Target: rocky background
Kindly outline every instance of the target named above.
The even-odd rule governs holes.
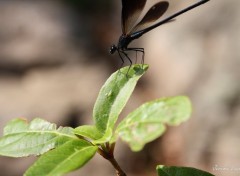
[[[191,120],[178,127],[170,128],[164,136],[148,145],[140,153],[132,153],[126,145],[119,141],[116,147],[116,157],[129,176],[156,176],[155,169],[156,164],[191,166],[206,170],[220,176],[240,176],[240,50],[240,0],[211,0],[210,2],[180,17],[174,22],[154,30],[135,42],[130,46],[143,46],[146,52],[145,63],[149,64],[150,68],[139,84],[123,113],[122,117],[146,101],[165,96],[186,95],[191,98],[193,105],[193,114]],[[0,132],[9,120],[18,117],[24,117],[29,120],[39,117],[62,126],[75,126],[92,123],[91,115],[93,106],[99,90],[109,75],[119,67],[121,62],[117,55],[112,56],[108,55],[108,48],[112,43],[116,43],[121,32],[120,21],[120,0],[116,2],[108,0],[96,1],[82,0],[56,1],[38,0],[34,1],[28,0],[0,0]],[[1,175],[8,176],[20,176],[36,159],[35,157],[16,159],[1,157],[0,162]],[[114,170],[108,162],[97,155],[84,168],[68,175],[107,176],[114,176]],[[172,0],[168,15],[194,2],[185,0],[176,2]],[[150,4],[157,0],[148,0]],[[224,167],[226,171],[219,171]]]

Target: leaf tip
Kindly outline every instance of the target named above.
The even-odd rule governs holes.
[[[134,70],[136,75],[142,75],[143,74],[148,70],[149,66],[150,65],[144,64],[145,65],[136,64],[134,65],[133,66],[133,70]]]

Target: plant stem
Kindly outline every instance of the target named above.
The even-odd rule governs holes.
[[[117,175],[118,176],[127,176],[121,168],[117,162],[114,157],[109,159],[108,159],[114,167],[116,171]]]
[[[106,159],[112,164],[116,171],[117,176],[127,176],[121,168],[117,162],[114,157],[113,150],[114,152],[114,146],[116,145],[112,145],[110,148],[110,146],[106,147],[110,150],[108,151],[106,151],[101,148],[98,149],[98,153],[103,157]]]

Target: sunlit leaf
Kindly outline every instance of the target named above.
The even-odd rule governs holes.
[[[191,111],[191,104],[188,98],[183,96],[178,97],[164,98],[160,99],[150,102],[145,103],[127,116],[118,126],[115,133],[116,133],[115,138],[112,139],[112,142],[115,142],[118,136],[124,141],[128,143],[133,151],[138,151],[142,149],[146,143],[152,141],[160,136],[165,130],[165,125],[178,125],[182,122],[186,121],[190,117]]]
[[[80,126],[74,129],[73,131],[75,134],[80,136],[86,138],[93,140],[96,140],[101,138],[102,137],[102,133],[100,133],[96,127],[97,126],[83,125],[85,126]]]
[[[113,131],[112,133],[112,129],[108,128],[105,132],[105,134],[100,138],[96,140],[93,140],[92,143],[96,145],[99,144],[103,144],[110,141],[112,137]]]
[[[92,145],[87,142],[83,140],[79,139],[80,140],[72,140],[67,142],[61,146],[53,150],[48,152],[43,155],[28,169],[24,175],[25,176],[60,176],[64,174],[68,173],[81,167],[89,161],[95,154],[97,150],[97,147]]]
[[[93,113],[93,117],[96,125],[99,131],[103,133],[104,137],[103,141],[108,139],[111,137],[114,126],[117,120],[120,113],[124,107],[133,91],[134,88],[139,78],[145,73],[148,68],[148,65],[132,65],[131,67],[127,66],[112,74],[110,78],[106,82],[101,89],[94,107]]]
[[[26,120],[18,118],[11,121],[7,125],[4,129],[4,136],[0,138],[0,155],[14,157],[22,157],[32,155],[37,155],[42,154],[56,147],[61,145],[67,141],[71,139],[78,139],[73,133],[72,128],[64,127],[66,128],[61,127],[57,128],[56,124],[50,123],[44,120],[40,119],[35,119],[28,124]]]

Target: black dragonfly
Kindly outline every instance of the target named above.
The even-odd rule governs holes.
[[[156,20],[160,18],[167,10],[169,6],[169,2],[165,1],[161,1],[152,6],[145,15],[140,22],[135,25],[134,25],[141,14],[145,6],[147,0],[122,0],[122,18],[121,16],[122,24],[122,34],[120,37],[117,45],[112,45],[110,49],[110,53],[113,54],[117,51],[122,61],[122,65],[124,62],[124,56],[130,61],[130,66],[132,65],[132,61],[127,54],[126,51],[130,51],[141,52],[142,54],[142,63],[144,63],[144,48],[129,48],[128,45],[134,40],[140,37],[144,34],[161,25],[170,22],[174,20],[174,18],[182,14],[203,4],[211,0],[201,0],[190,6],[164,19],[155,24],[153,24]]]

